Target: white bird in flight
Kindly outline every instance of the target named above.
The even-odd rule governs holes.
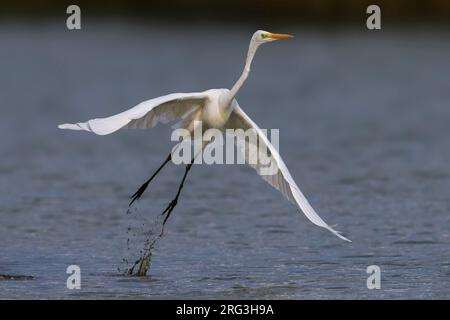
[[[264,180],[281,192],[284,196],[301,210],[311,222],[330,231],[343,240],[350,241],[323,221],[321,217],[316,213],[295,182],[280,155],[258,126],[240,107],[235,98],[238,92],[246,80],[250,71],[251,64],[257,50],[261,45],[275,40],[290,39],[292,35],[275,33],[259,30],[253,34],[250,42],[246,61],[242,74],[231,89],[212,89],[201,92],[187,93],[174,93],[145,101],[126,111],[106,118],[99,118],[80,123],[58,125],[60,129],[82,130],[101,135],[110,134],[122,128],[152,128],[159,122],[165,123],[181,118],[180,127],[188,130],[192,134],[196,125],[200,122],[204,128],[214,128],[222,130],[233,129],[254,130],[258,136],[259,144],[265,144],[265,149],[269,151],[278,168],[277,172],[272,175],[264,175],[260,174],[261,164],[250,164],[247,154],[244,150],[244,159],[258,172]],[[182,188],[193,161],[186,165],[185,172],[175,197],[161,214],[166,214],[163,226],[176,205]],[[150,182],[171,159],[173,155],[170,153],[166,160],[151,177],[138,190],[131,198],[130,205],[142,195]],[[248,150],[248,142],[243,140],[244,149]]]

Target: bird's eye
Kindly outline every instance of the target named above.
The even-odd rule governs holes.
[[[261,34],[262,39],[263,38],[267,38],[269,36],[266,34]]]

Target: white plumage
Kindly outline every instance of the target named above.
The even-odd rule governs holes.
[[[145,101],[126,111],[106,118],[91,119],[86,122],[73,124],[62,124],[57,127],[61,129],[84,130],[100,135],[105,135],[110,134],[122,128],[153,128],[158,122],[167,123],[176,119],[181,118],[195,109],[200,107],[207,96],[203,93],[174,93]]]
[[[252,163],[249,159],[249,141],[241,141],[241,151],[247,163],[254,168],[262,178],[279,191],[302,211],[311,222],[330,231],[343,240],[350,241],[323,221],[311,206],[295,182],[280,155],[261,130],[239,106],[235,98],[237,93],[247,78],[250,71],[251,63],[258,47],[264,43],[279,39],[286,39],[292,37],[288,35],[275,34],[260,30],[254,33],[249,48],[246,63],[241,76],[231,90],[225,89],[213,89],[202,92],[188,93],[174,93],[145,101],[126,111],[106,118],[93,119],[86,122],[73,124],[64,124],[57,126],[61,129],[84,130],[100,135],[106,135],[114,132],[122,128],[152,128],[159,122],[166,123],[179,119],[183,119],[178,125],[192,132],[196,121],[202,121],[203,128],[215,128],[223,130],[230,129],[254,129],[259,137],[259,144],[257,150],[262,142],[266,149],[270,151],[270,155],[259,153],[259,157],[271,157],[278,169],[274,175],[261,174],[262,162]]]

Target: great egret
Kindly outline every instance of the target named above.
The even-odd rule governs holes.
[[[231,90],[225,89],[212,89],[201,92],[187,93],[174,93],[145,101],[130,109],[107,118],[93,119],[82,123],[58,125],[60,129],[83,130],[92,132],[98,135],[105,135],[110,134],[122,128],[152,128],[159,122],[166,123],[181,118],[181,127],[193,132],[195,123],[202,122],[203,127],[222,129],[253,129],[257,132],[260,143],[265,144],[265,149],[269,150],[279,169],[275,175],[261,175],[263,179],[281,192],[287,199],[300,208],[309,220],[315,224],[328,230],[343,240],[350,241],[323,221],[311,206],[296,184],[289,171],[279,154],[261,130],[241,108],[235,98],[238,92],[246,80],[250,71],[251,64],[257,50],[261,45],[275,40],[290,39],[292,35],[275,33],[259,30],[253,34],[250,42],[246,61],[242,74],[234,85]],[[192,161],[187,166],[175,197],[162,214],[166,214],[163,225],[164,225],[176,204],[187,175],[192,165]],[[130,205],[142,195],[150,182],[171,159],[172,155],[170,154],[149,180],[145,182],[131,198]],[[259,164],[251,165],[259,173]]]

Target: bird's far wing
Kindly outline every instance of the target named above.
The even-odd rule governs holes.
[[[92,119],[82,123],[70,124],[62,124],[57,127],[61,129],[82,130],[92,132],[99,135],[106,135],[114,132],[122,128],[149,128],[153,127],[159,122],[166,123],[174,120],[178,118],[183,118],[202,106],[207,96],[205,93],[200,92],[198,93],[175,93],[148,100],[141,103],[130,109],[118,114],[105,118]]]
[[[241,129],[246,130],[251,129],[255,130],[257,137],[257,142],[256,149],[258,153],[257,161],[249,161],[252,152],[250,144],[253,143],[250,139],[243,138],[235,134],[239,140],[240,150],[247,164],[254,168],[261,177],[271,185],[282,193],[286,198],[299,207],[309,220],[315,224],[328,230],[343,240],[350,241],[323,221],[321,217],[316,213],[295,182],[281,157],[276,149],[261,130],[241,108],[237,105],[231,114],[226,126],[225,124],[226,129]],[[270,172],[270,174],[263,174],[261,169],[269,163],[277,165],[277,170]],[[259,150],[266,149],[262,152]]]

